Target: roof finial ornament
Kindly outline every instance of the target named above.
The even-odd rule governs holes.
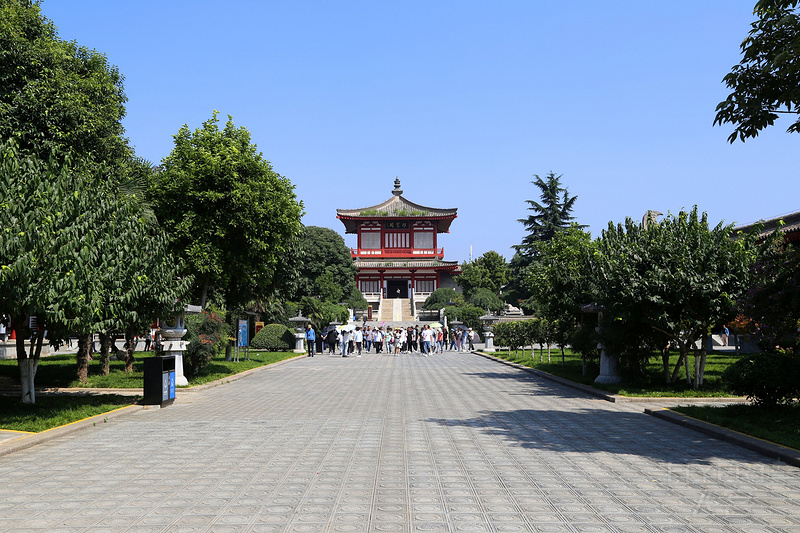
[[[396,176],[396,178],[394,182],[394,188],[392,192],[392,194],[398,196],[402,195],[403,191],[401,188],[400,181],[398,176]]]

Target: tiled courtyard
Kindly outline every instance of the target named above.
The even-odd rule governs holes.
[[[800,470],[708,436],[644,415],[642,405],[608,403],[475,355],[448,353],[425,358],[417,355],[301,358],[206,391],[180,394],[174,406],[140,411],[0,458],[0,531],[185,532],[191,531],[314,532],[431,531],[466,532],[742,532],[757,533],[800,532]]]

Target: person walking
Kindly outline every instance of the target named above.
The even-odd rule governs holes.
[[[427,323],[421,333],[422,343],[422,352],[425,357],[427,357],[431,350],[431,342],[433,338],[433,334],[430,327]]]
[[[326,336],[326,341],[328,345],[329,355],[334,355],[336,347],[338,340],[338,333],[335,328],[331,326]]]
[[[360,327],[357,326],[353,334],[353,339],[355,350],[357,350],[357,357],[362,357],[363,336],[363,332]]]
[[[316,335],[313,326],[309,323],[306,328],[305,336],[308,354],[306,355],[309,357],[314,357],[315,353],[316,343]]]
[[[467,338],[469,346],[469,351],[474,351],[474,341],[476,333],[471,329],[470,327],[467,333]]]
[[[721,336],[722,346],[728,346],[729,330],[727,327],[727,325],[723,325],[722,328],[721,332]]]
[[[348,351],[350,339],[350,332],[344,328],[341,332],[340,346],[342,357],[348,357]]]
[[[444,333],[442,329],[438,329],[436,333],[436,342],[437,352],[439,353],[443,353]]]

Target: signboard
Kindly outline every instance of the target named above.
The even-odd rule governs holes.
[[[384,229],[409,229],[409,221],[384,221]]]
[[[264,326],[264,322],[258,321],[256,322],[255,323],[255,334],[259,334],[258,333]]]
[[[248,325],[249,321],[246,319],[238,319],[238,339],[237,346],[242,347],[248,346]]]

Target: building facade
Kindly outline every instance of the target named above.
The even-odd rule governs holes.
[[[396,179],[392,196],[382,203],[369,207],[354,209],[337,209],[337,217],[344,224],[346,234],[357,234],[357,247],[350,250],[357,268],[356,283],[371,307],[373,320],[392,322],[416,320],[422,303],[435,290],[441,287],[456,287],[453,277],[461,272],[457,261],[444,261],[444,249],[439,247],[438,234],[449,233],[451,223],[457,216],[457,208],[447,209],[427,207],[412,202],[403,197],[399,179]]]

